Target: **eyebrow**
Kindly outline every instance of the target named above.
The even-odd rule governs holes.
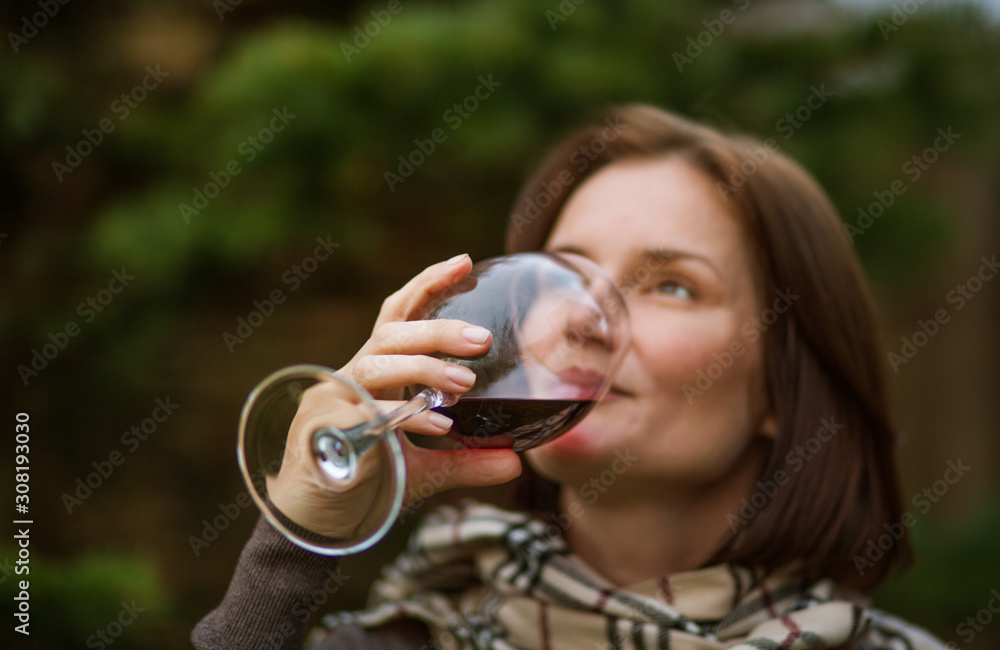
[[[642,253],[642,259],[644,263],[649,263],[650,261],[667,262],[677,259],[688,259],[702,262],[711,268],[720,278],[724,277],[719,268],[707,257],[701,254],[673,249],[658,248],[654,249],[648,249]]]
[[[726,278],[721,271],[710,259],[703,255],[687,251],[667,248],[652,248],[643,250],[638,257],[643,265],[647,265],[652,262],[667,263],[676,260],[689,260],[700,261],[713,270],[720,279]],[[573,246],[563,246],[554,250],[558,252],[565,252],[580,255],[589,259],[595,259],[583,249]]]

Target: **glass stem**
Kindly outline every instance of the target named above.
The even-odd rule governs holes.
[[[377,424],[388,429],[395,428],[404,421],[427,410],[454,403],[457,398],[453,395],[434,388],[426,388],[413,398],[381,419]]]
[[[394,429],[404,421],[429,409],[455,404],[458,396],[435,388],[428,387],[404,404],[393,411],[373,421],[363,423],[354,427],[343,430],[344,436],[351,441],[355,454],[359,457],[374,447],[382,435]]]

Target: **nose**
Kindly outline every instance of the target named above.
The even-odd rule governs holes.
[[[564,335],[567,341],[574,346],[592,345],[607,350],[611,350],[613,346],[613,333],[611,324],[597,304],[574,302],[569,307],[566,316]]]

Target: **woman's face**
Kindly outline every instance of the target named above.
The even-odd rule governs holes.
[[[661,486],[684,490],[721,482],[735,475],[758,477],[767,450],[763,438],[773,436],[774,427],[765,398],[760,335],[753,325],[765,302],[756,293],[754,263],[735,208],[724,202],[708,177],[675,156],[657,159],[622,161],[602,169],[581,184],[567,202],[544,249],[579,253],[598,263],[623,289],[631,320],[632,343],[608,395],[579,425],[556,441],[528,452],[529,461],[540,474],[576,489],[598,476],[606,486],[612,468],[618,488]]]

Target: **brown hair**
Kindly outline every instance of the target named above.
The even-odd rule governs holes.
[[[799,298],[763,333],[765,383],[779,432],[761,477],[764,481],[783,470],[791,479],[719,550],[712,562],[730,562],[772,570],[797,561],[806,580],[830,578],[841,584],[867,591],[881,583],[897,561],[909,562],[911,552],[905,526],[898,525],[902,511],[894,454],[895,436],[890,420],[876,311],[861,268],[836,211],[817,181],[781,152],[773,138],[762,142],[741,136],[728,136],[650,106],[628,105],[609,112],[561,143],[523,188],[515,204],[507,233],[507,252],[540,250],[571,192],[597,170],[616,161],[677,155],[710,177],[724,200],[735,201],[756,261],[760,294],[767,297],[787,288]],[[520,505],[530,509],[555,512],[556,487],[527,470]],[[805,465],[804,471],[792,471],[789,462],[797,447],[808,443],[825,420],[842,426]],[[869,562],[866,553],[891,528],[900,536],[878,561]]]

